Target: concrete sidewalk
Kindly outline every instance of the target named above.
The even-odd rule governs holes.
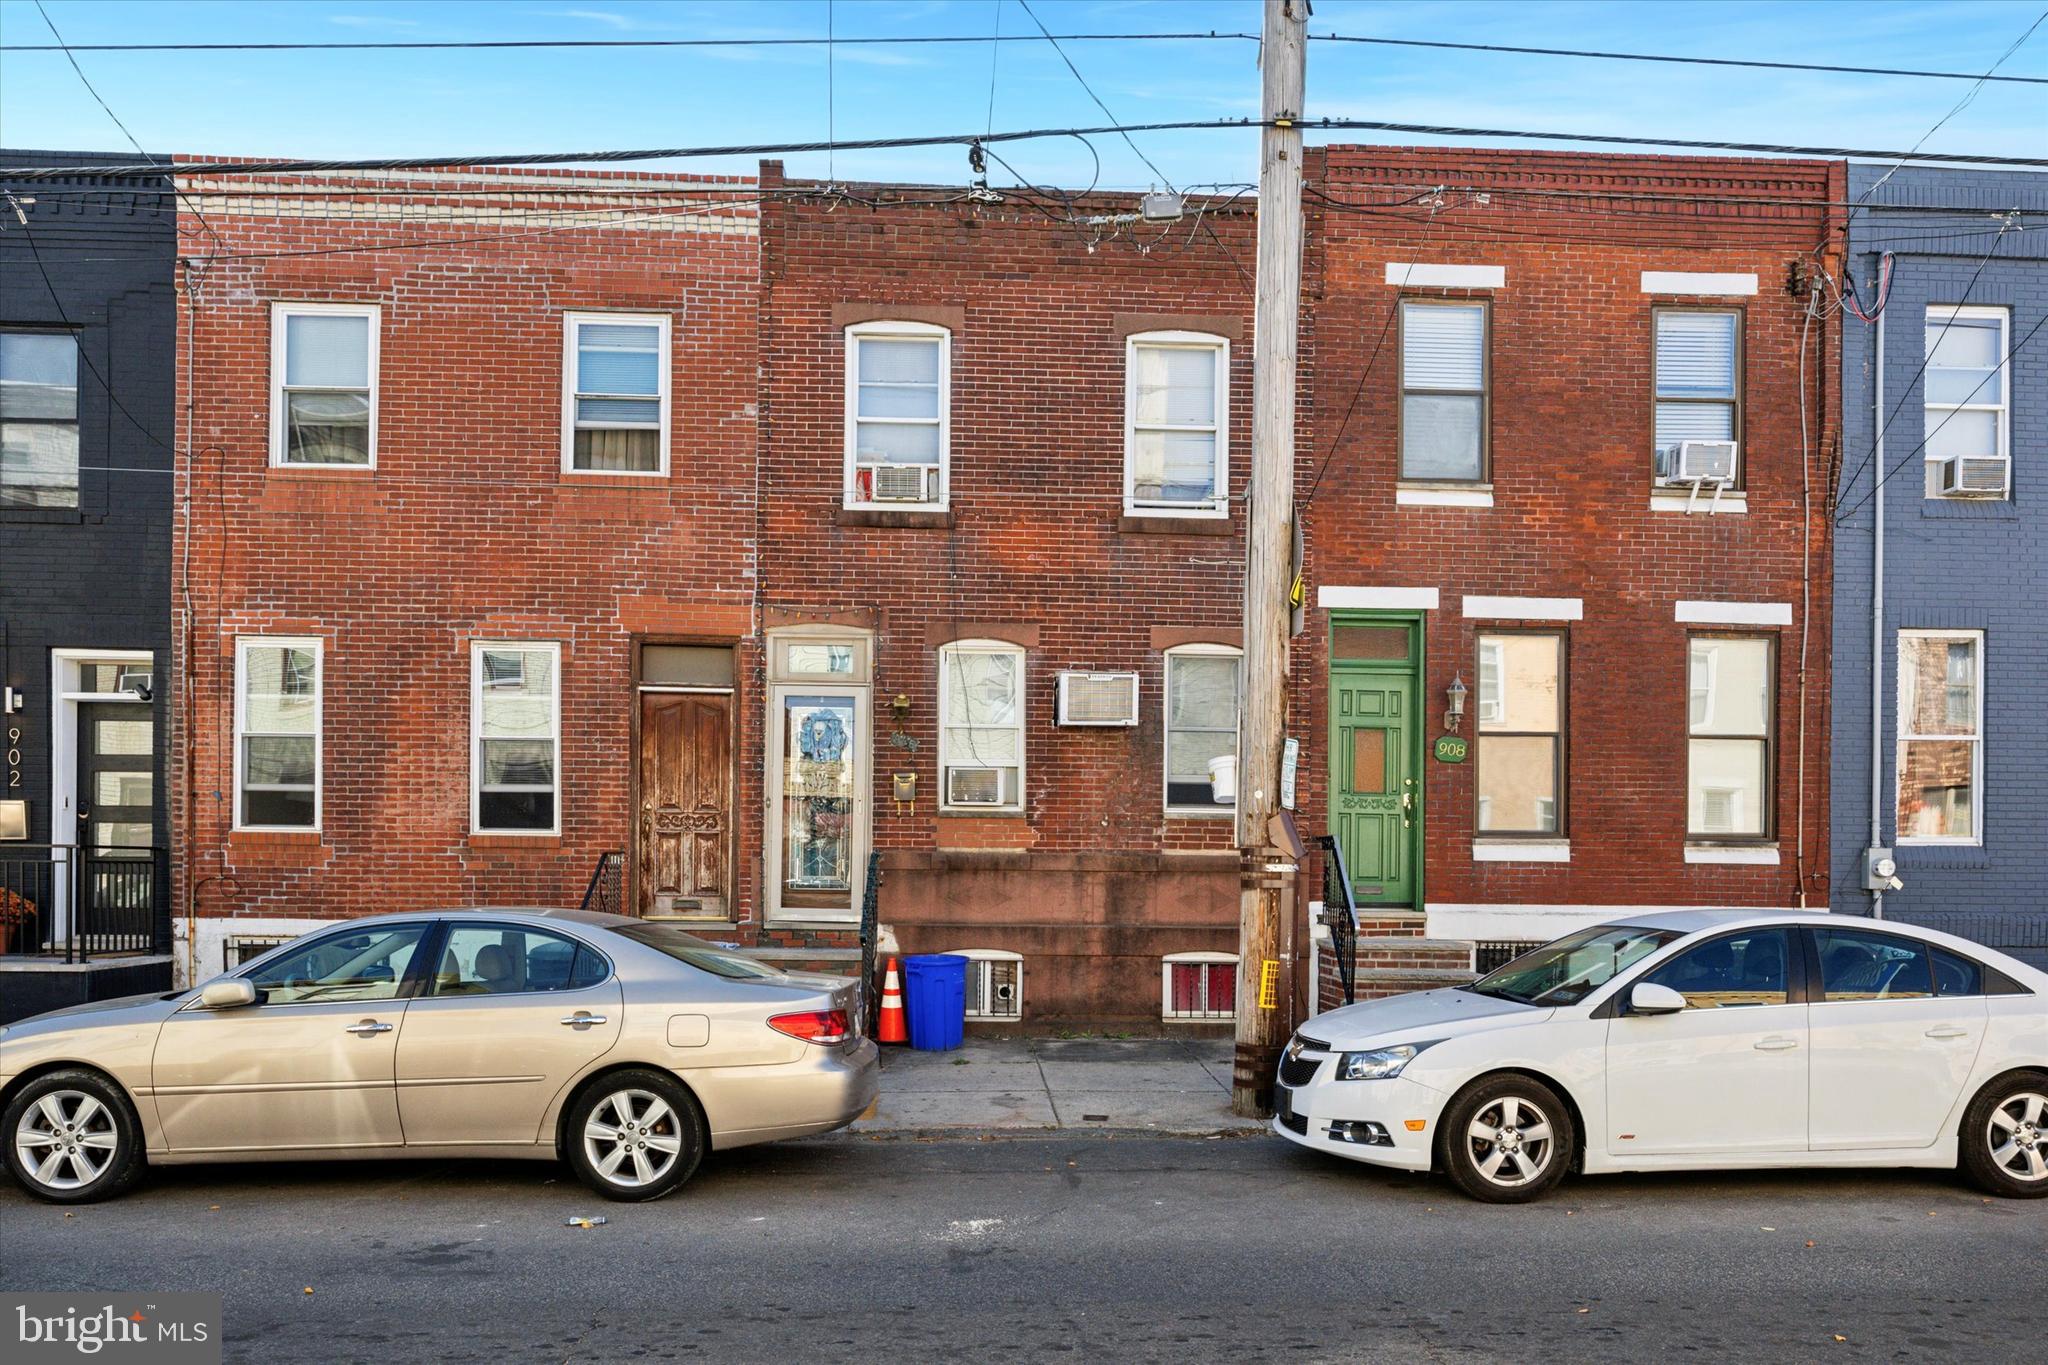
[[[880,1093],[875,1109],[848,1130],[860,1135],[983,1131],[1119,1130],[1181,1135],[1257,1132],[1267,1125],[1231,1115],[1229,1107],[1233,1044],[1230,1039],[970,1039],[961,1049],[949,1052],[916,1052],[904,1047],[885,1047]]]

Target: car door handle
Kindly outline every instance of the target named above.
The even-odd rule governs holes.
[[[1969,1030],[1956,1026],[1942,1026],[1925,1031],[1925,1036],[1931,1039],[1944,1040],[1962,1039],[1969,1036]]]
[[[345,1031],[360,1036],[368,1036],[392,1031],[393,1025],[370,1019],[366,1019],[360,1022],[346,1027]]]
[[[1754,1045],[1755,1050],[1776,1051],[1795,1049],[1799,1046],[1798,1040],[1785,1037],[1770,1037],[1758,1041]]]
[[[591,1014],[585,1011],[580,1011],[562,1018],[559,1022],[566,1026],[581,1027],[608,1023],[608,1016]]]

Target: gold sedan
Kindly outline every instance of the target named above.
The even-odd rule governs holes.
[[[387,915],[347,922],[287,944],[197,990],[103,1002],[47,1014],[0,1029],[0,1148],[10,1173],[33,1196],[59,1203],[93,1202],[126,1190],[150,1164],[428,1156],[563,1159],[599,1194],[627,1202],[659,1198],[688,1180],[705,1152],[837,1130],[859,1116],[877,1093],[877,1047],[860,1034],[859,984],[847,978],[793,975],[656,922],[573,911],[490,910]]]

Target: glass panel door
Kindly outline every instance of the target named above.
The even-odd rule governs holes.
[[[782,907],[800,913],[805,909],[851,912],[857,870],[858,806],[862,706],[853,693],[786,692],[780,698],[781,789],[779,795]]]

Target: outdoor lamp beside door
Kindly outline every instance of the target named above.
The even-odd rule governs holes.
[[[1461,725],[1468,689],[1460,674],[1456,674],[1447,689],[1447,704],[1445,716],[1445,727],[1448,731],[1457,732]]]

